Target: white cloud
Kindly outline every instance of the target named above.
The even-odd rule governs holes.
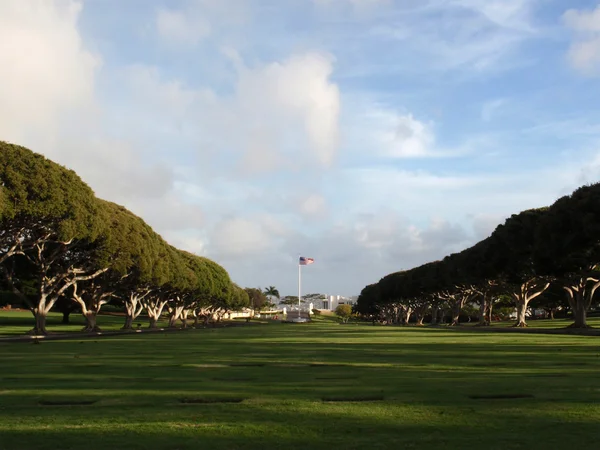
[[[380,118],[383,123],[388,122],[389,128],[382,133],[380,140],[382,148],[386,148],[390,155],[397,157],[420,157],[432,155],[435,138],[430,125],[426,124],[415,119],[411,114],[403,115],[391,115],[381,114]]]
[[[566,11],[563,15],[563,22],[574,32],[575,38],[568,51],[568,59],[574,68],[587,75],[596,75],[600,74],[600,5],[598,5],[595,10],[581,10],[571,9]]]
[[[140,199],[160,199],[171,189],[174,181],[171,167],[156,162],[152,162],[143,151],[139,150],[127,141],[113,140],[103,134],[102,130],[92,127],[81,130],[90,134],[83,136],[72,136],[64,141],[61,145],[46,149],[45,153],[49,154],[58,161],[66,164],[75,170],[96,192],[99,197],[115,201],[130,204]]]
[[[483,121],[487,122],[491,121],[494,116],[506,103],[506,99],[496,99],[485,102],[483,105],[481,112],[481,117]]]
[[[180,248],[197,255],[203,256],[205,255],[207,243],[206,238],[198,236],[199,232],[200,231],[196,230],[192,233],[178,233],[166,232],[163,236],[169,243],[177,248]]]
[[[109,65],[99,72],[99,58],[87,49],[77,28],[82,2],[41,0],[0,1],[0,42],[14,43],[0,48],[0,105],[0,132],[75,169],[103,197],[121,203],[145,219],[172,244],[222,262],[239,284],[250,286],[269,281],[286,293],[295,290],[298,252],[316,258],[317,264],[306,269],[305,290],[353,294],[390,271],[411,267],[454,252],[486,236],[503,218],[521,209],[549,204],[560,192],[599,177],[599,160],[592,154],[585,167],[558,162],[545,168],[490,167],[489,161],[473,157],[460,166],[432,159],[498,149],[506,143],[475,132],[464,138],[466,145],[448,149],[437,129],[445,125],[441,116],[434,122],[422,114],[425,99],[441,93],[432,109],[441,106],[453,84],[445,77],[440,86],[413,90],[411,75],[438,76],[435,70],[466,69],[465,73],[494,69],[494,75],[511,60],[503,59],[537,31],[531,16],[535,0],[438,0],[401,2],[334,0],[324,14],[335,13],[337,21],[323,34],[317,29],[308,41],[281,32],[289,19],[289,7],[242,0],[184,0],[184,10],[151,10],[158,33],[168,42],[189,52],[161,54],[161,61],[175,62],[163,68],[151,66],[141,51],[123,67],[120,63],[137,42],[128,42],[127,53],[107,53]],[[595,24],[577,13],[565,19],[584,43],[595,38]],[[464,105],[486,120],[496,119],[503,100],[491,98],[489,103]],[[357,80],[347,76],[353,68],[365,72],[379,64],[381,78]],[[375,41],[364,25],[378,27],[403,42]],[[336,15],[360,10],[374,12],[363,21]],[[247,19],[257,12],[256,28],[226,28]],[[397,66],[403,71],[395,87],[384,78]],[[125,46],[117,34],[115,40],[100,48]],[[202,62],[180,67],[187,56]],[[368,94],[357,94],[355,89],[369,89]],[[331,48],[336,57],[319,50]],[[587,137],[598,133],[590,126]],[[377,81],[377,93],[369,90]],[[352,105],[360,95],[364,102]]]
[[[281,169],[296,171],[304,167],[328,167],[334,162],[339,143],[339,122],[340,98],[338,86],[330,80],[333,69],[333,58],[315,51],[292,56],[282,61],[247,67],[239,55],[229,47],[225,52],[237,60],[233,93],[221,96],[209,89],[196,87],[192,89],[177,79],[167,79],[156,67],[140,65],[129,66],[123,75],[127,83],[129,99],[139,105],[139,111],[127,120],[136,123],[141,133],[150,124],[178,139],[183,132],[199,149],[197,156],[208,175],[215,175],[211,168],[215,163],[236,170],[238,175],[245,177],[268,173]]]
[[[311,194],[301,199],[299,204],[300,212],[304,215],[308,217],[323,217],[327,212],[327,203],[325,199],[322,195],[318,194]]]
[[[156,12],[156,24],[157,30],[160,36],[167,40],[177,44],[182,44],[195,45],[211,33],[211,27],[207,20],[197,15],[190,17],[190,11],[178,10],[173,10],[161,8]]]
[[[538,31],[533,24],[532,15],[537,0],[433,0],[426,2],[418,2],[395,6],[400,13],[375,25],[372,32],[376,37],[398,41],[399,67],[403,70],[419,70],[422,74],[424,70],[449,71],[461,71],[463,77],[472,77],[482,73],[498,72],[524,63],[515,59],[509,60],[508,56],[513,54],[522,42],[537,35]],[[386,54],[388,59],[383,65],[389,69],[390,54]],[[395,48],[391,47],[389,51],[393,54]]]
[[[573,43],[568,54],[570,61],[575,68],[586,74],[593,75],[597,74],[600,69],[600,37],[592,39]]]
[[[174,196],[174,177],[172,164],[166,163],[153,150],[141,144],[139,137],[147,134],[148,123],[144,123],[140,133],[130,124],[149,110],[160,111],[175,121],[185,116],[189,94],[176,83],[161,83],[156,74],[135,66],[124,72],[126,92],[123,106],[104,105],[95,92],[100,59],[85,47],[77,25],[83,3],[69,0],[11,0],[0,2],[0,41],[11,45],[0,45],[0,103],[0,138],[21,144],[75,170],[95,191],[98,196],[124,205],[143,217],[160,232],[187,226],[199,226],[202,222],[202,213],[197,206],[187,205]],[[140,92],[152,91],[154,96],[142,98]],[[128,95],[136,100],[127,104]]]
[[[183,199],[180,192],[174,191],[170,191],[161,197],[153,199],[145,198],[132,202],[132,209],[151,224],[154,228],[162,233],[168,232],[172,235],[176,232],[188,230],[195,230],[197,231],[206,225],[205,214],[202,208],[196,204],[190,203]]]
[[[0,102],[0,137],[27,145],[38,145],[52,138],[64,115],[89,107],[93,100],[95,76],[101,60],[84,47],[77,25],[82,7],[81,2],[70,0],[63,1],[51,0],[5,0],[0,3]]]
[[[240,56],[229,47],[225,52],[237,60],[233,93],[225,95],[203,88],[190,88],[180,81],[165,79],[157,68],[139,65],[130,67],[125,73],[130,95],[140,107],[138,114],[128,120],[137,120],[140,131],[150,123],[162,130],[167,129],[179,138],[183,132],[199,149],[197,156],[209,176],[216,174],[211,169],[217,163],[223,171],[225,167],[237,170],[237,175],[244,177],[260,175],[282,169],[293,172],[308,167],[329,167],[334,162],[339,143],[339,124],[340,98],[338,86],[330,80],[333,69],[333,59],[325,54],[310,52],[294,55],[284,60],[250,67],[245,66]]]
[[[297,281],[297,256],[301,254],[315,258],[316,264],[303,272],[303,292],[327,292],[351,295],[357,294],[365,283],[375,281],[385,274],[402,267],[407,268],[442,257],[467,245],[469,241],[467,234],[461,227],[441,219],[436,219],[422,227],[417,227],[398,212],[386,209],[373,214],[346,215],[336,223],[330,224],[320,233],[298,231],[294,232],[287,226],[273,230],[265,226],[264,220],[258,217],[229,219],[221,222],[210,239],[212,248],[207,249],[207,256],[224,262],[233,278],[248,286],[256,286],[258,280],[277,285],[284,295],[291,294],[290,289]]]
[[[472,226],[474,234],[475,241],[480,241],[490,236],[491,234],[499,224],[503,223],[507,217],[501,214],[488,213],[486,214],[476,214],[472,215]],[[519,213],[516,210],[515,213]]]
[[[493,24],[503,28],[530,32],[534,31],[531,22],[532,10],[537,0],[454,0],[454,4],[471,10],[484,17]]]
[[[461,156],[471,151],[470,147],[466,145],[455,148],[443,148],[436,141],[434,121],[422,121],[409,112],[394,110],[388,107],[373,105],[359,101],[346,110],[344,121],[344,133],[341,140],[356,154],[368,154],[401,159],[418,158],[447,158]]]
[[[336,199],[335,209],[323,227],[305,229],[276,219],[279,229],[267,229],[261,217],[253,216],[237,220],[238,227],[223,227],[230,231],[220,239],[233,247],[248,248],[248,253],[234,253],[226,248],[209,248],[206,255],[225,262],[231,274],[248,285],[257,285],[256,280],[271,280],[285,294],[293,293],[297,272],[294,260],[299,252],[315,258],[317,263],[303,273],[303,288],[305,292],[327,292],[335,289],[334,293],[357,294],[365,284],[376,281],[391,271],[411,268],[461,250],[486,237],[510,215],[526,209],[548,205],[561,195],[561,185],[569,192],[580,184],[579,175],[589,177],[598,176],[598,157],[591,157],[592,167],[583,174],[581,164],[558,164],[532,171],[515,171],[459,177],[441,176],[423,172],[414,173],[390,169],[350,171],[347,177],[333,176],[329,178],[330,185],[343,186],[345,197]]]
[[[577,31],[586,32],[600,32],[600,5],[598,5],[595,10],[581,10],[571,9],[566,11],[563,15],[563,19],[567,25]]]
[[[157,67],[139,64],[134,64],[124,68],[120,76],[122,81],[126,84],[129,106],[134,105],[142,113],[147,126],[146,118],[151,115],[156,127],[177,129],[179,133],[182,122],[187,120],[193,109],[198,102],[208,103],[214,99],[212,92],[205,90],[196,90],[188,88],[179,79],[164,79]]]
[[[274,217],[267,215],[253,218],[239,217],[225,218],[216,224],[209,237],[210,242],[209,253],[220,259],[228,259],[242,256],[248,261],[261,258],[263,253],[272,252],[273,247],[277,245],[277,240],[282,238],[287,232],[286,227]]]
[[[333,70],[332,59],[329,55],[312,52],[292,57],[282,62],[277,62],[255,69],[245,69],[240,72],[237,87],[238,113],[244,115],[244,123],[249,123],[251,128],[262,127],[269,122],[275,124],[269,131],[280,139],[286,139],[282,133],[294,122],[300,120],[310,148],[320,163],[326,166],[330,165],[334,159],[338,144],[338,120],[340,107],[339,88],[329,80]],[[281,119],[287,120],[286,126],[281,127]]]
[[[298,244],[288,244],[288,247],[301,246],[314,256],[324,274],[332,278],[332,285],[340,286],[347,293],[357,293],[366,283],[375,281],[387,273],[403,268],[407,269],[429,261],[441,258],[452,252],[466,247],[471,239],[462,227],[442,219],[434,219],[420,227],[410,221],[405,214],[389,209],[381,209],[374,213],[353,215],[329,228],[317,237],[297,239]],[[319,279],[320,283],[328,285],[330,280]]]

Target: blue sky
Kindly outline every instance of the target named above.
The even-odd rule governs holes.
[[[558,0],[68,0],[6,0],[0,3],[0,41],[12,44],[0,47],[0,138],[20,143],[76,170],[100,197],[123,204],[144,218],[173,245],[217,260],[241,286],[277,286],[284,295],[296,292],[298,254],[314,258],[317,262],[304,270],[303,291],[351,295],[390,272],[444,257],[484,238],[511,213],[548,204],[582,184],[597,181],[600,174],[600,4],[596,1]]]

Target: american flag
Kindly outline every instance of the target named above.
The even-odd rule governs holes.
[[[302,255],[299,259],[299,265],[307,265],[315,263],[313,258],[302,257]]]

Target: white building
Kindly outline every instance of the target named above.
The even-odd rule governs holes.
[[[315,307],[318,309],[322,309],[332,311],[336,309],[338,305],[347,304],[352,306],[356,304],[358,296],[345,297],[340,295],[326,295],[325,299],[319,300],[315,302]]]

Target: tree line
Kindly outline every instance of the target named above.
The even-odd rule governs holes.
[[[156,326],[162,315],[167,313],[170,327],[180,321],[184,328],[193,317],[195,326],[212,318],[221,319],[226,313],[248,307],[250,303],[248,292],[233,282],[225,269],[213,261],[173,247],[140,218],[122,206],[97,198],[92,190],[75,172],[23,147],[0,141],[0,275],[4,289],[9,291],[31,310],[36,321],[32,333],[47,334],[46,319],[49,312],[59,301],[78,306],[86,319],[86,331],[98,330],[97,317],[103,305],[116,299],[123,305],[125,316],[123,329],[131,329],[134,320],[145,310],[151,328]]]
[[[437,324],[444,311],[451,311],[451,325],[457,325],[463,307],[468,303],[476,302],[479,306],[479,324],[490,325],[493,308],[499,301],[509,299],[518,311],[515,326],[526,327],[526,313],[531,302],[552,291],[561,290],[573,317],[573,328],[587,328],[587,313],[594,302],[594,296],[600,284],[600,183],[580,187],[571,194],[562,197],[548,207],[527,210],[513,215],[495,229],[489,237],[462,251],[408,270],[388,274],[376,283],[366,286],[361,292],[355,308],[356,312],[370,318],[406,324],[413,314],[418,324],[422,324],[425,317],[430,317],[431,324]]]

